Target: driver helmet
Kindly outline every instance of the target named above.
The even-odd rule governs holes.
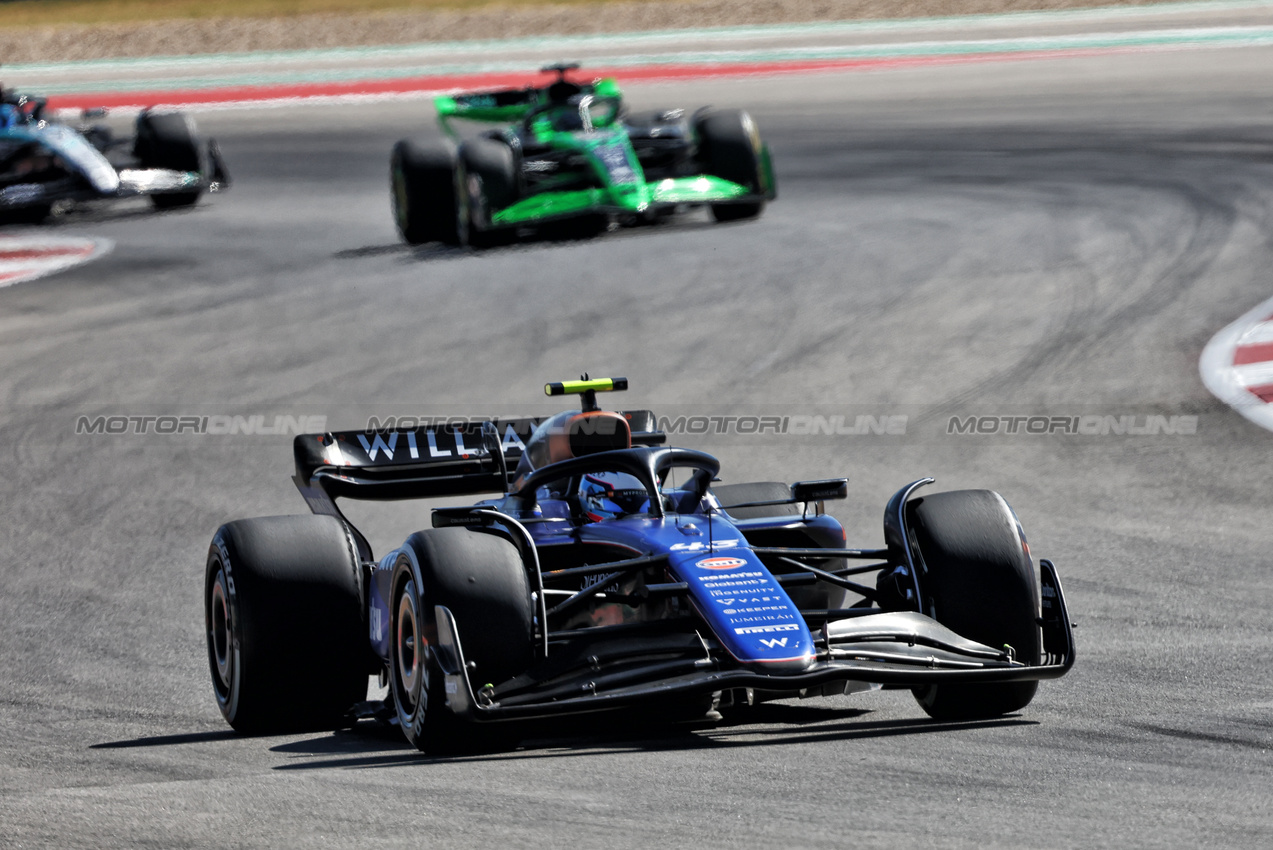
[[[642,482],[632,474],[617,472],[599,472],[584,475],[580,485],[580,502],[587,517],[594,522],[606,519],[621,518],[631,514],[649,511],[649,496]]]

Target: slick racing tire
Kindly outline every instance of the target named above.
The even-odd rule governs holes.
[[[207,172],[192,119],[180,112],[156,113],[145,111],[138,116],[134,152],[142,168],[159,168],[203,174]],[[158,209],[168,209],[192,206],[198,201],[202,190],[150,195],[151,204]]]
[[[437,242],[458,247],[468,244],[469,228],[469,211],[465,169],[453,146],[440,142],[419,142],[404,138],[393,147],[390,172],[392,209],[397,227],[403,239],[410,244]]]
[[[468,184],[468,198],[470,217],[469,244],[475,248],[495,247],[508,241],[512,233],[509,229],[489,230],[492,214],[516,202],[519,194],[517,161],[512,148],[504,142],[488,137],[466,141],[459,151]]]
[[[355,545],[345,524],[333,516],[271,516],[232,522],[218,529],[208,553],[205,583],[205,611],[209,664],[218,707],[233,728],[244,734],[288,733],[339,728],[346,713],[367,695],[370,649],[363,618],[363,596]]]
[[[797,504],[729,509],[728,505],[767,501],[777,501],[791,498],[791,490],[788,485],[778,482],[754,482],[712,487],[712,492],[730,517],[737,519],[798,515],[802,512]]]
[[[516,547],[502,537],[460,528],[441,528],[417,532],[406,541],[394,568],[390,606],[390,683],[398,721],[409,742],[431,755],[508,750],[517,745],[516,729],[503,723],[482,723],[456,716],[447,703],[445,675],[434,648],[437,638],[436,606],[445,606],[455,618],[461,648],[474,689],[496,685],[525,671],[533,660],[533,610],[527,574]]]
[[[1015,514],[999,494],[984,489],[941,493],[912,500],[907,507],[923,564],[920,568],[924,613],[963,636],[995,648],[1011,645],[1019,662],[1039,665],[1041,648],[1039,580]],[[933,718],[943,720],[987,718],[1018,711],[1030,703],[1037,689],[1037,681],[995,684],[935,685],[916,688],[913,692],[921,707]]]
[[[763,148],[758,131],[749,114],[741,110],[710,111],[696,122],[699,164],[705,173],[742,185],[757,194],[763,194],[765,178],[762,166]],[[716,221],[723,222],[754,218],[760,215],[764,207],[764,201],[714,204],[710,208]]]
[[[488,138],[479,138],[466,141],[460,150],[460,156],[472,187],[475,177],[486,216],[510,205],[518,199],[518,178],[516,158],[511,147],[504,142]],[[472,211],[474,217],[478,217],[479,211],[476,207]],[[474,200],[470,191],[470,204]]]

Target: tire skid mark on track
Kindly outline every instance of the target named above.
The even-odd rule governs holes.
[[[1220,744],[1258,749],[1262,752],[1270,749],[1271,745],[1268,740],[1251,740],[1234,736],[1216,734],[1143,723],[1133,723],[1133,727],[1158,735],[1192,741]]]
[[[1169,198],[1180,198],[1191,216],[1187,240],[1157,274],[1134,274],[1126,293],[1103,298],[1099,293],[1066,293],[1065,320],[1050,322],[1050,329],[1009,367],[985,378],[920,417],[927,421],[939,421],[998,389],[1021,389],[1040,382],[1043,372],[1060,375],[1075,368],[1080,361],[1117,357],[1116,348],[1125,343],[1122,333],[1169,308],[1203,276],[1227,244],[1240,213],[1236,201],[1225,196],[1232,194],[1219,185],[1201,188],[1183,177],[1158,181],[1125,181],[1125,185]],[[1162,246],[1144,245],[1145,255],[1161,250]],[[1104,187],[1111,184],[1094,175],[1093,184]],[[1131,237],[1139,235],[1133,230],[1128,230]]]

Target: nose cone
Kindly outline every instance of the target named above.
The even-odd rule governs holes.
[[[736,547],[680,554],[672,558],[673,571],[689,585],[690,598],[721,644],[740,663],[768,673],[798,673],[807,669],[814,661],[812,637],[798,609],[770,572],[748,548]]]

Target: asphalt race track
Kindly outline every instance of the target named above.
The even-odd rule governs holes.
[[[388,213],[387,156],[394,139],[432,122],[423,102],[210,112],[198,120],[220,143],[238,184],[190,212],[155,214],[140,203],[65,217],[46,232],[113,239],[115,251],[93,264],[0,291],[0,846],[809,846],[1266,846],[1273,829],[1272,561],[1268,506],[1272,437],[1210,397],[1197,376],[1197,357],[1210,336],[1273,290],[1273,48],[1090,57],[632,88],[633,106],[748,106],[773,147],[781,195],[758,222],[717,227],[700,211],[675,224],[479,253],[399,245]],[[513,754],[454,760],[429,759],[370,725],[335,734],[239,739],[221,721],[209,686],[202,613],[203,556],[215,527],[232,518],[304,511],[293,485],[289,436],[75,434],[79,416],[324,416],[328,427],[361,428],[369,415],[485,415],[544,411],[540,386],[584,372],[630,378],[625,404],[669,415],[905,416],[905,434],[683,434],[676,441],[720,455],[728,482],[851,475],[850,499],[834,507],[856,543],[880,545],[883,504],[897,487],[928,474],[944,489],[993,487],[1015,506],[1037,555],[1057,562],[1077,626],[1079,664],[1019,715],[967,725],[929,722],[905,691],[769,704],[717,724],[662,730],[573,722],[545,728]],[[1094,417],[1109,433],[947,433],[971,417]],[[379,551],[428,515],[399,509],[369,524]]]

